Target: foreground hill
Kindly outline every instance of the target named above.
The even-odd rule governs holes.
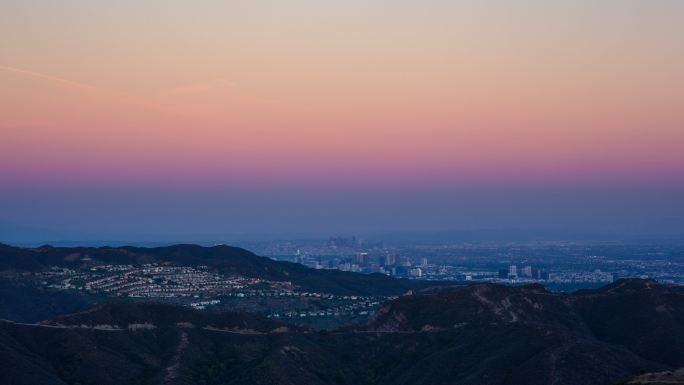
[[[213,315],[165,305],[142,304],[110,305],[34,325],[0,322],[0,361],[7,364],[0,374],[0,383],[17,384],[354,384],[614,384],[646,372],[660,373],[684,366],[681,348],[684,336],[684,291],[680,287],[660,285],[652,281],[622,280],[603,288],[567,295],[550,293],[539,286],[509,287],[487,284],[477,284],[433,294],[409,295],[387,303],[370,323],[329,332],[315,332],[244,314]]]
[[[73,268],[85,267],[100,264],[123,264],[168,263],[193,266],[205,265],[226,274],[235,274],[277,281],[288,281],[306,290],[345,295],[398,295],[410,289],[417,289],[431,285],[430,283],[391,278],[380,274],[362,274],[332,270],[315,270],[296,263],[277,261],[256,255],[244,249],[223,245],[204,247],[196,245],[178,245],[152,248],[132,247],[102,247],[98,248],[84,247],[71,248],[44,246],[37,248],[21,248],[0,244],[0,272],[9,270],[22,271],[41,271],[53,266]]]
[[[159,303],[110,303],[101,305],[84,312],[58,317],[52,320],[39,322],[41,326],[72,327],[110,329],[114,330],[126,328],[133,329],[137,327],[144,329],[148,326],[159,327],[176,327],[181,326],[214,328],[224,330],[264,332],[287,329],[301,331],[305,329],[248,313],[219,313],[199,312],[187,307],[182,307]]]
[[[641,374],[621,384],[624,385],[684,385],[684,368],[672,371],[670,370],[661,372]]]

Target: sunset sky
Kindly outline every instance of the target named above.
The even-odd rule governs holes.
[[[9,1],[0,2],[0,224],[58,230],[59,237],[174,239],[255,233],[428,231],[481,228],[561,228],[632,231],[684,220],[684,1],[351,1]]]

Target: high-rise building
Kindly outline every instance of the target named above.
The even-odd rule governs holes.
[[[428,265],[428,261],[426,257],[422,257],[421,260],[421,265],[422,267],[426,267]]]
[[[541,273],[542,273],[541,269],[535,268],[533,269],[532,270],[532,278],[536,280],[542,279],[541,278]]]
[[[521,269],[521,271],[520,276],[529,278],[532,277],[532,267],[529,265],[525,266]]]
[[[356,263],[360,266],[367,266],[368,264],[368,253],[364,252],[361,252],[356,254]]]
[[[387,252],[384,256],[379,257],[379,263],[382,267],[395,265],[395,256]]]
[[[517,266],[515,265],[510,265],[509,267],[508,274],[509,278],[513,278],[517,277]]]

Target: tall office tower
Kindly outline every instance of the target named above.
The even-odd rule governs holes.
[[[532,269],[532,278],[537,280],[541,279],[541,269],[537,268],[533,268],[535,269]]]
[[[361,252],[356,254],[356,261],[359,266],[367,266],[368,264],[368,253],[364,252]]]
[[[525,266],[521,269],[521,276],[524,277],[528,277],[528,278],[532,277],[532,267],[529,265]]]
[[[512,278],[517,277],[517,266],[515,265],[510,265],[509,268],[509,278]]]

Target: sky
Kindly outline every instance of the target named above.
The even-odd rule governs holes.
[[[197,1],[8,1],[0,2],[0,229],[7,229],[4,238],[53,236],[74,239],[191,239],[254,234],[335,233],[456,230],[490,228],[545,228],[643,232],[684,226],[684,2],[674,0],[538,1]]]

